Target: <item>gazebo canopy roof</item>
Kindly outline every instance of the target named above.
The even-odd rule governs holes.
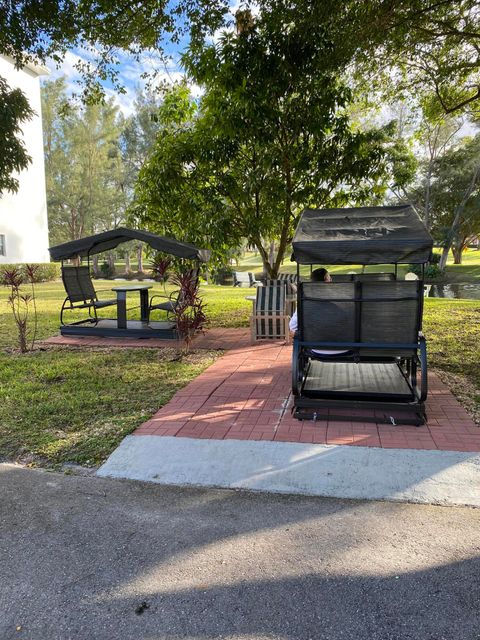
[[[206,263],[210,255],[208,250],[200,249],[188,243],[178,241],[174,239],[157,235],[146,231],[119,227],[115,229],[69,242],[49,248],[51,259],[57,261],[97,254],[116,248],[120,244],[132,240],[137,240],[147,243],[155,250],[186,259],[195,259]]]
[[[429,260],[433,246],[433,240],[425,226],[411,205],[324,209],[305,209],[301,215],[293,240],[293,252],[292,259],[301,264],[328,264],[333,265],[366,264],[424,263]]]

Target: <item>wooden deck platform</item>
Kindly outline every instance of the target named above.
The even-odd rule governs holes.
[[[60,327],[61,336],[86,336],[138,338],[147,339],[152,338],[170,340],[176,340],[178,336],[173,322],[143,322],[139,320],[127,320],[127,328],[118,328],[116,319],[102,319],[96,324],[92,323],[88,323],[64,325]]]

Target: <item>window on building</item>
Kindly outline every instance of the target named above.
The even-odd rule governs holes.
[[[0,256],[5,256],[6,254],[6,248],[5,239],[5,235],[0,234]]]

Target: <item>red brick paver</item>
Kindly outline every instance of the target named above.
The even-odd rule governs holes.
[[[135,435],[149,434],[196,438],[258,440],[361,446],[390,448],[468,451],[480,451],[480,430],[447,388],[434,373],[429,376],[430,393],[427,403],[428,424],[418,427],[414,426],[352,421],[321,420],[314,422],[297,420],[291,416],[291,347],[278,344],[245,345],[229,350],[208,369],[183,389],[149,421],[135,430]],[[186,413],[182,399],[191,415]],[[351,412],[357,417],[363,413]]]
[[[435,374],[429,374],[429,396],[427,402],[428,424],[419,427],[368,422],[324,420],[314,422],[297,420],[291,416],[291,347],[279,342],[250,345],[248,329],[213,329],[195,339],[194,349],[225,349],[226,353],[199,376],[182,389],[150,419],[135,430],[134,435],[150,435],[216,439],[262,440],[391,448],[463,451],[480,451],[480,428],[476,426],[465,410]],[[64,337],[49,338],[45,343],[86,346],[171,347],[177,344],[172,341]],[[351,416],[362,417],[362,411],[352,411]]]
[[[46,346],[51,345],[59,345],[85,347],[85,346],[102,347],[154,348],[176,348],[182,346],[175,340],[146,339],[130,338],[113,338],[90,336],[67,336],[57,335],[44,340],[38,343]],[[194,339],[193,349],[230,349],[246,347],[250,346],[250,333],[249,329],[242,329],[215,328],[209,330],[204,334],[197,335]]]

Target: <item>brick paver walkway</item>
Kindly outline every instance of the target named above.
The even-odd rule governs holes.
[[[429,397],[427,403],[428,424],[418,427],[414,426],[328,420],[313,422],[296,420],[291,415],[291,348],[281,343],[250,345],[248,329],[215,329],[195,339],[195,348],[226,349],[226,353],[203,373],[181,390],[149,420],[135,430],[134,435],[149,435],[220,439],[262,440],[411,449],[434,449],[456,451],[480,451],[480,430],[444,384],[433,374],[429,374]],[[97,346],[154,347],[174,346],[171,341],[57,337],[47,340],[45,344],[60,344]]]
[[[262,440],[370,446],[378,447],[467,451],[480,451],[480,430],[444,384],[433,374],[429,375],[430,390],[427,404],[428,424],[420,427],[403,425],[376,424],[371,422],[299,421],[291,416],[291,348],[286,346],[261,345],[230,350],[203,373],[181,390],[149,420],[136,430],[135,435],[147,434],[197,438]]]
[[[69,336],[63,336],[59,335],[47,339],[38,343],[46,346],[51,345],[87,347],[117,347],[140,348],[162,348],[169,347],[177,348],[179,343],[175,340],[147,339],[129,338],[116,338]],[[216,349],[227,350],[235,348],[250,347],[250,333],[249,329],[239,328],[235,329],[227,328],[214,328],[207,331],[204,335],[200,334],[194,338],[194,349]]]

